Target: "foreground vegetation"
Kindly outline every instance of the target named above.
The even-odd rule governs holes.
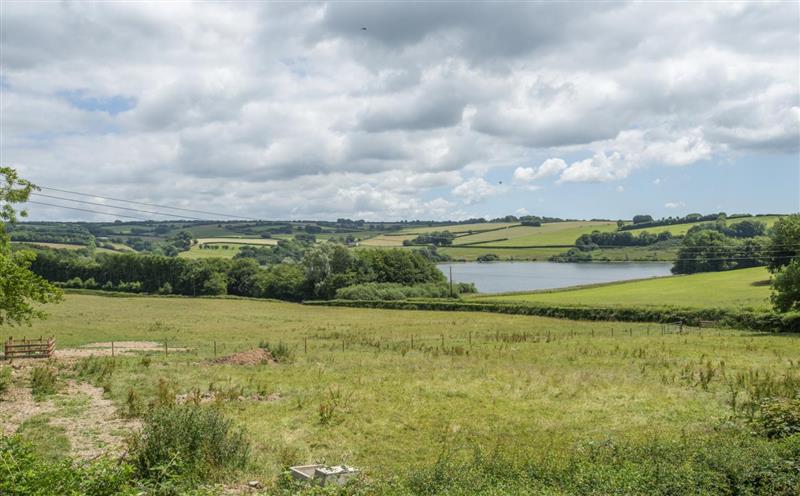
[[[403,494],[600,494],[623,492],[635,494],[720,493],[790,494],[797,483],[798,438],[771,441],[762,429],[765,401],[790,401],[800,388],[799,343],[794,337],[711,330],[664,334],[658,326],[612,322],[579,322],[532,317],[468,313],[373,310],[305,306],[252,300],[163,297],[112,297],[67,295],[64,304],[51,308],[51,320],[34,324],[28,334],[55,334],[61,348],[101,341],[145,340],[168,343],[169,348],[184,347],[191,351],[85,359],[70,373],[103,387],[121,411],[141,415],[179,395],[215,394],[211,407],[243,428],[251,449],[246,466],[228,468],[218,480],[268,480],[266,492],[291,494],[295,489],[279,479],[284,466],[309,462],[346,463],[362,468],[371,480],[355,491]],[[286,351],[276,365],[211,364],[212,358],[257,347],[260,342],[279,343]],[[254,395],[275,395],[275,401],[248,400]]]

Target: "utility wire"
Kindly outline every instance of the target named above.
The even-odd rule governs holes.
[[[214,212],[191,209],[156,204],[101,196],[100,195],[88,194],[79,192],[48,187],[39,185],[41,189],[82,196],[127,203],[159,208],[205,214],[242,220],[257,220],[252,218]],[[200,219],[203,220],[210,220],[208,219]]]
[[[30,200],[28,200],[27,203],[42,205],[67,209],[98,214],[111,216],[128,218],[146,222],[146,219],[121,214],[105,212],[94,210],[87,209],[49,203]]]
[[[33,192],[32,196],[46,197],[47,198],[67,201],[84,204],[124,210],[151,214],[172,217],[187,220],[192,220],[205,221],[210,219],[205,219],[175,214],[144,210],[126,207],[105,204],[103,203],[80,200],[56,196]]]

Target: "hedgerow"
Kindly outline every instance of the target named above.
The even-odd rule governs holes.
[[[554,306],[526,303],[479,302],[428,300],[351,300],[337,299],[324,301],[306,301],[305,304],[318,305],[411,310],[460,311],[475,311],[548,317],[575,320],[672,323],[682,322],[686,326],[698,326],[703,321],[712,321],[722,327],[771,332],[800,332],[800,312],[778,313],[767,311],[735,310],[719,308],[685,309],[666,307],[591,307]]]

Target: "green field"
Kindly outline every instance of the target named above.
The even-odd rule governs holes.
[[[459,245],[480,242],[482,246],[523,246],[574,245],[575,241],[579,236],[596,230],[605,231],[613,231],[617,228],[616,223],[608,222],[577,221],[575,222],[566,222],[546,223],[539,227],[517,226],[495,231],[460,237],[455,240],[454,244]]]
[[[178,256],[182,258],[189,258],[193,259],[198,258],[213,258],[217,257],[222,258],[232,258],[240,251],[241,247],[247,245],[237,244],[215,244],[216,248],[214,249],[201,249],[199,245],[194,245],[187,251],[180,252]]]
[[[61,349],[97,342],[144,341],[166,342],[172,353],[148,352],[149,360],[118,354],[113,372],[96,378],[121,411],[132,390],[145,403],[156,397],[160,381],[176,393],[223,391],[229,399],[216,403],[220,410],[245,428],[253,444],[254,464],[239,480],[272,480],[286,464],[344,462],[361,468],[370,477],[386,478],[398,471],[433,463],[444,450],[498,447],[547,453],[548,459],[561,457],[590,442],[639,443],[677,441],[688,436],[699,440],[731,417],[730,392],[739,387],[738,404],[747,402],[747,386],[735,383],[735,376],[780,377],[799,374],[791,358],[800,355],[800,342],[787,335],[775,336],[728,330],[662,335],[652,325],[573,321],[497,314],[375,310],[322,307],[254,300],[159,297],[116,297],[68,294],[64,303],[46,308],[52,317],[25,330],[0,328],[0,337],[54,335]],[[207,360],[217,356],[255,348],[260,341],[289,345],[292,361],[268,365],[214,365]],[[336,401],[332,419],[321,421],[320,407]],[[49,434],[35,436],[33,424],[27,424],[27,438],[47,444]],[[279,398],[272,401],[247,401],[256,392]]]
[[[613,283],[584,288],[487,296],[475,296],[476,301],[499,301],[530,302],[559,305],[604,306],[669,306],[695,308],[699,307],[756,308],[765,308],[769,306],[769,273],[762,267],[729,271],[667,277],[627,282]]]
[[[458,234],[487,231],[520,225],[518,223],[485,222],[487,223],[463,224],[459,224],[424,227],[415,227],[401,230],[396,233],[400,235],[409,234],[418,234],[439,231],[447,231]]]
[[[254,238],[236,237],[210,237],[208,238],[197,238],[197,244],[229,244],[252,245],[273,245],[277,244],[277,240],[273,239]]]
[[[35,247],[37,246],[58,249],[76,250],[81,249],[87,247],[85,245],[75,244],[57,243],[41,242],[12,242],[12,245],[21,246],[26,246]]]
[[[362,246],[379,247],[399,247],[403,246],[403,241],[413,239],[417,236],[415,234],[399,235],[389,235],[383,234],[362,240],[359,244]]]

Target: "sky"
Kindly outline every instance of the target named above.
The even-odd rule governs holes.
[[[17,2],[0,2],[0,162],[43,187],[260,219],[296,219],[439,220],[516,215],[543,215],[574,218],[630,218],[635,214],[674,216],[695,212],[782,213],[800,211],[800,3],[598,2],[565,3],[394,2]],[[31,220],[114,220],[114,216],[29,204]],[[105,212],[105,207],[34,196],[37,201]],[[43,194],[105,204],[108,200],[43,190]]]

